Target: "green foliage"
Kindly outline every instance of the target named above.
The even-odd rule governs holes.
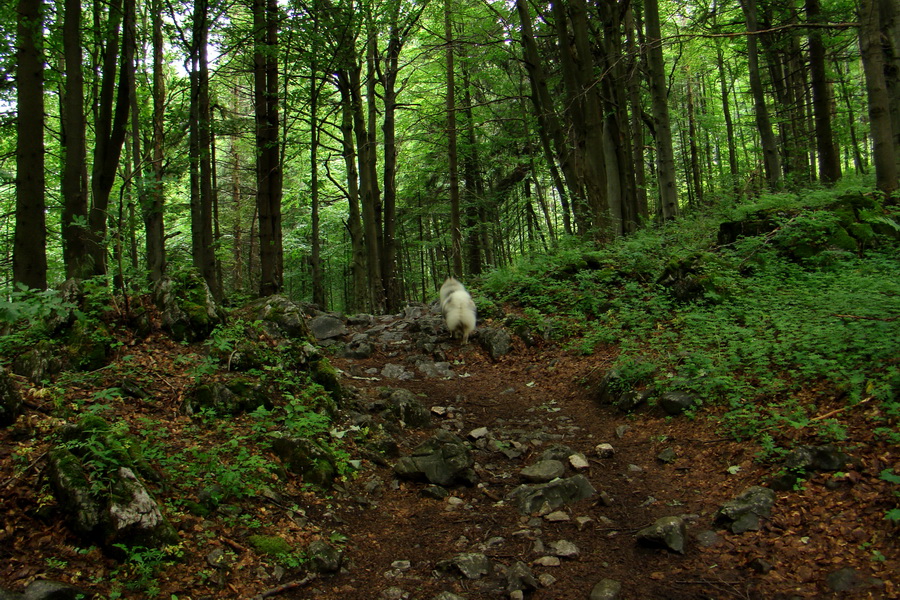
[[[812,428],[823,439],[840,441],[848,432],[836,420],[814,420],[816,403],[797,399],[803,388],[845,396],[850,404],[869,398],[881,402],[883,415],[900,415],[900,367],[896,363],[896,341],[900,336],[900,264],[896,232],[900,215],[895,207],[881,205],[876,197],[856,189],[798,194],[763,195],[756,204],[698,214],[655,229],[647,228],[602,249],[564,239],[556,253],[522,262],[485,278],[485,289],[498,298],[520,304],[524,315],[556,314],[582,323],[583,334],[568,342],[572,348],[587,353],[610,344],[621,350],[614,364],[625,387],[649,383],[656,391],[679,390],[694,392],[706,403],[723,403],[728,409],[722,422],[734,435],[758,438],[763,444],[763,457],[776,456],[775,439],[766,432],[786,428]],[[715,245],[720,221],[762,215],[772,223],[772,232],[742,238],[725,248]],[[675,298],[679,278],[694,286],[693,297]],[[898,438],[890,428],[881,427],[884,437]]]

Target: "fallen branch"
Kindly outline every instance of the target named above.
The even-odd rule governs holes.
[[[857,407],[870,401],[874,399],[874,396],[870,396],[866,398],[855,404],[845,406],[831,411],[822,415],[816,416],[809,420],[813,421],[817,421],[825,419],[851,408]]]
[[[0,485],[0,490],[5,488],[12,483],[21,478],[30,470],[42,460],[46,456],[48,452],[44,452],[39,456],[32,462],[20,473],[9,478]]]
[[[305,586],[317,578],[317,574],[311,573],[302,579],[286,583],[262,592],[253,598],[253,600],[262,600],[282,593],[294,589]]]

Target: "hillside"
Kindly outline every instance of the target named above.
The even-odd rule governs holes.
[[[0,536],[0,581],[9,599],[43,579],[69,584],[96,598],[535,598],[898,598],[898,426],[900,294],[896,209],[853,191],[803,198],[770,198],[728,213],[707,214],[633,236],[605,249],[562,243],[558,252],[487,276],[472,287],[479,310],[479,330],[467,347],[450,340],[434,305],[410,305],[399,315],[330,315],[274,300],[227,311],[200,311],[202,327],[183,329],[148,296],[109,306],[93,304],[90,289],[64,299],[22,298],[5,307],[7,321],[28,315],[38,326],[7,329],[3,349],[12,382],[24,402],[12,423],[0,430],[0,500],[5,508]],[[161,514],[154,531],[119,526],[139,495],[128,481],[139,481],[152,503],[141,504],[135,524]],[[732,500],[756,485],[771,490],[737,518]],[[665,518],[666,536],[645,529]],[[185,293],[184,313],[203,301]]]

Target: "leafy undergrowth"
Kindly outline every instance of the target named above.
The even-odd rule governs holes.
[[[493,302],[512,302],[519,307],[518,315],[507,323],[526,336],[528,331],[566,339],[570,349],[587,354],[601,348],[616,347],[621,351],[613,367],[618,373],[621,390],[646,389],[653,398],[669,390],[692,393],[701,401],[692,411],[718,420],[723,433],[735,439],[752,440],[760,445],[759,462],[771,464],[799,443],[853,443],[843,418],[853,410],[865,414],[872,441],[900,443],[900,208],[861,188],[763,196],[756,203],[714,208],[656,228],[648,228],[602,249],[572,240],[562,240],[559,252],[525,261],[486,276],[480,288]],[[733,239],[721,239],[728,226],[744,233]],[[897,523],[898,510],[889,510],[885,517]],[[883,476],[891,481],[898,475],[887,468]]]

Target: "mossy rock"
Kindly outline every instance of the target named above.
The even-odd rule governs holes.
[[[279,536],[259,535],[250,535],[248,541],[257,553],[270,556],[278,556],[292,553],[294,549],[285,539]]]
[[[271,398],[271,394],[261,385],[249,380],[240,378],[225,382],[218,382],[196,385],[185,403],[185,410],[189,413],[195,413],[207,408],[213,409],[216,413],[234,415],[253,411],[261,407],[271,409],[274,405]]]
[[[342,397],[342,389],[340,384],[338,372],[326,357],[323,356],[310,363],[310,377],[314,383],[316,383],[328,391],[336,403],[339,403]]]
[[[295,437],[281,437],[273,439],[272,448],[274,452],[282,461],[290,472],[300,475],[305,482],[321,487],[329,487],[337,474],[337,459],[328,449],[314,439]]]
[[[852,237],[845,228],[838,226],[829,239],[829,245],[844,250],[851,252],[856,252],[858,249],[858,245],[857,240]]]
[[[0,366],[0,427],[4,427],[10,425],[15,422],[18,416],[22,411],[23,402],[22,397],[14,383],[12,378],[7,370]]]

